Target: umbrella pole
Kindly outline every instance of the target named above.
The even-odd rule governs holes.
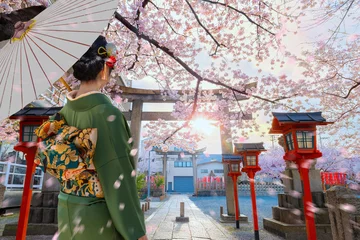
[[[71,87],[70,87],[64,79],[65,78],[61,77],[60,80],[70,93],[70,91],[72,91]]]

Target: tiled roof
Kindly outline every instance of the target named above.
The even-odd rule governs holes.
[[[262,151],[266,150],[263,145],[263,143],[236,143],[234,144],[237,151],[258,151],[256,150]]]
[[[298,122],[296,123],[303,122],[326,122],[326,119],[321,116],[322,113],[320,112],[300,113],[278,113],[272,112],[273,116],[278,119],[279,122]]]
[[[63,108],[61,107],[54,107],[46,108],[36,107],[32,108],[26,107],[16,113],[11,116],[11,117],[30,116],[51,116],[58,112]]]

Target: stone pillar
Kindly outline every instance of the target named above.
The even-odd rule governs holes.
[[[360,225],[360,198],[357,198],[355,191],[341,186],[335,186],[326,191],[326,200],[328,204],[329,208],[329,215],[330,219],[332,236],[334,240],[352,240],[359,239],[360,235],[360,231],[358,227],[354,227]]]
[[[232,179],[228,176],[228,170],[227,165],[223,164],[224,170],[224,175],[226,186],[226,194],[227,214],[230,216],[235,216],[235,212],[233,187],[233,183]],[[231,134],[230,129],[225,129],[222,125],[220,128],[221,144],[222,154],[232,154],[233,150],[232,141],[228,142],[227,141],[227,140],[232,138]]]
[[[163,169],[164,183],[163,194],[161,194],[165,196],[165,192],[167,187],[167,154],[164,154],[163,157]]]
[[[194,192],[196,196],[197,194],[197,157],[194,153],[192,156],[193,172],[193,176]]]
[[[139,149],[140,144],[141,124],[142,114],[143,102],[140,100],[134,100],[132,104],[131,119],[131,124],[130,128],[133,140],[133,148],[140,150]],[[138,157],[139,150],[138,152],[134,157],[135,165],[135,169],[137,169]]]

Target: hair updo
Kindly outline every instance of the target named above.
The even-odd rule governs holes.
[[[106,48],[107,43],[106,38],[100,35],[95,41],[85,54],[73,65],[73,74],[75,78],[83,82],[94,80],[95,80],[100,72],[104,67],[105,60],[107,57],[106,55],[101,56],[98,54],[98,50],[101,46],[102,47]]]

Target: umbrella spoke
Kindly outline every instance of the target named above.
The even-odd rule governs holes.
[[[12,78],[12,82],[10,90],[10,101],[9,105],[8,114],[10,114],[12,103],[13,93],[14,89],[14,85],[16,72],[18,61],[17,57],[18,57],[19,54],[20,44],[17,44],[16,58],[13,58],[15,63],[14,66],[12,76],[13,76]]]
[[[3,82],[6,71],[7,69],[7,74],[6,79],[10,78],[9,77],[10,72],[13,61],[12,61],[13,59],[8,59],[8,61],[5,69],[4,70],[2,78],[0,82],[0,87],[2,83]],[[3,99],[5,92],[8,81],[4,81],[5,85],[3,88],[3,90],[0,103],[0,107],[1,107],[3,103]],[[9,58],[13,54],[15,47],[13,47],[10,56],[9,54]],[[10,65],[8,68],[9,63]]]
[[[56,21],[48,22],[47,24],[57,23],[62,21],[71,20],[78,18],[82,18],[83,17],[88,16],[88,13],[84,13],[86,14],[76,15],[78,16],[72,16],[68,18],[62,19],[57,19]],[[106,10],[96,11],[98,12],[93,12],[93,14],[97,14],[107,12],[113,9],[104,9]],[[43,25],[38,25],[38,27],[40,27]],[[80,11],[78,12],[82,12],[84,11]],[[108,19],[107,22],[109,21]]]
[[[87,44],[72,40],[68,39],[66,39],[50,35],[38,32],[35,33],[38,35],[46,36],[48,37],[64,41],[77,44],[80,45],[88,47],[92,46],[88,44]],[[34,33],[33,31],[32,33]]]
[[[58,17],[63,15],[63,14],[75,9],[82,8],[80,7],[85,6],[89,3],[84,3],[84,1],[73,0],[69,2],[74,2],[73,4],[69,3],[64,3],[66,2],[62,1],[61,4],[58,2],[55,2],[55,4],[52,5],[54,8],[56,3],[56,7],[53,11],[46,15],[49,16],[51,13],[51,19],[58,18]],[[47,17],[46,17],[39,19],[39,23],[43,23],[50,19]],[[81,4],[83,5],[78,5]],[[95,1],[97,0],[93,0]],[[53,12],[55,13],[52,13]]]
[[[77,60],[78,58],[70,53],[60,48],[59,48],[43,39],[40,38],[34,35],[33,37],[34,37],[48,45],[60,51],[61,51],[66,54],[72,57]],[[34,40],[30,37],[30,33],[29,36],[29,37],[34,43],[35,44],[39,47],[40,50],[46,54],[46,53],[39,45],[34,42]],[[84,45],[87,46],[89,45]],[[52,37],[51,35],[50,37]]]
[[[27,51],[25,45],[24,46],[24,51],[26,59],[26,61],[28,69],[30,75],[30,79],[32,84],[34,93],[36,98],[36,100],[38,96],[35,88],[35,85],[32,73],[30,66],[30,63],[28,57]],[[24,45],[24,41],[22,41],[23,43]]]
[[[30,44],[29,43],[28,38],[41,50],[52,60],[49,55],[45,53],[42,49],[42,48],[37,45],[30,37],[31,36],[29,36],[25,38],[26,42],[27,42],[30,49],[33,55],[42,71],[44,75],[48,81],[48,82],[51,86],[52,84],[49,79],[43,68],[43,67],[40,63],[38,58],[34,52]]]

